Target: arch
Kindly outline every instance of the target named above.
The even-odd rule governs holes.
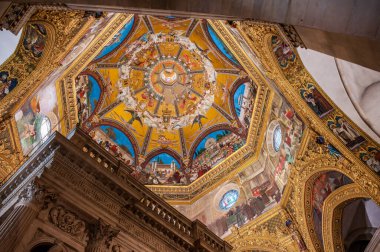
[[[306,177],[305,182],[303,197],[302,201],[304,206],[304,211],[303,215],[307,224],[307,231],[310,238],[316,251],[322,251],[322,247],[321,240],[323,237],[319,238],[317,233],[318,227],[315,226],[316,217],[318,213],[314,213],[315,209],[313,205],[313,200],[312,196],[314,188],[315,183],[321,176],[330,172],[334,172],[342,175],[350,179],[352,184],[352,179],[343,172],[337,167],[324,167]],[[326,199],[325,197],[320,204],[323,206]],[[340,184],[342,185],[338,185],[338,188],[344,186],[344,184]],[[320,215],[323,216],[323,211],[320,210]],[[322,160],[318,161],[321,162]]]
[[[89,132],[96,129],[97,128],[103,126],[108,126],[113,127],[117,129],[123,133],[128,139],[131,142],[134,153],[134,163],[137,167],[138,163],[138,157],[140,153],[140,149],[139,149],[137,141],[133,135],[126,129],[118,123],[116,123],[113,121],[107,119],[103,119],[97,123],[92,124],[90,128],[86,131]]]
[[[192,145],[189,153],[190,161],[188,166],[192,168],[193,160],[192,156],[193,157],[198,146],[204,138],[215,131],[224,130],[230,131],[230,132],[235,134],[240,137],[244,137],[239,131],[237,128],[232,127],[228,124],[219,124],[210,127],[206,130],[201,133],[195,140]]]
[[[344,206],[349,202],[355,199],[362,198],[369,198],[370,196],[360,188],[360,186],[356,184],[351,184],[339,188],[327,197],[323,206],[322,226],[323,232],[324,247],[324,251],[344,251],[343,241],[341,235],[341,217]]]
[[[179,163],[181,169],[184,165],[181,158],[179,154],[173,150],[169,148],[161,148],[152,151],[146,155],[145,161],[141,164],[141,167],[144,169],[151,159],[161,154],[165,153],[171,156]]]
[[[246,77],[245,78],[237,79],[233,84],[230,93],[229,101],[230,109],[235,119],[239,126],[245,128],[240,120],[235,107],[234,97],[237,90],[245,83],[250,82],[253,87],[254,87],[256,92],[257,92],[257,87],[250,78]],[[255,92],[253,99],[253,104],[254,102],[256,97],[256,93]],[[252,112],[251,115],[252,117]]]
[[[57,241],[57,239],[53,237],[51,237],[44,235],[44,236],[35,240],[34,240],[28,245],[26,250],[24,251],[33,251],[33,248],[35,248],[40,245],[48,244],[51,245],[51,246],[48,251],[59,251],[66,252],[68,251],[66,247],[65,247],[63,243]]]
[[[96,114],[97,114],[99,109],[100,109],[105,97],[104,86],[104,84],[100,75],[96,72],[87,69],[79,74],[77,78],[81,76],[88,76],[92,78],[93,78],[100,90],[99,96],[96,104],[93,108],[89,115],[83,120],[86,121],[91,121],[92,117]],[[81,95],[82,89],[85,87],[80,87],[80,90],[79,88],[75,86],[76,91],[77,89],[76,96],[77,103],[80,102]],[[78,109],[77,114],[78,112],[78,117],[84,115],[82,115],[83,111],[79,111],[85,108],[82,108],[82,104],[78,104]],[[83,123],[82,118],[78,118],[81,123]],[[88,92],[87,91],[86,95],[90,93]],[[86,127],[85,123],[83,126]],[[90,80],[87,81],[90,83]],[[79,85],[79,81],[78,79],[78,83]]]
[[[0,65],[0,75],[4,76],[7,75],[7,79],[0,79],[0,100],[2,100],[18,87],[27,80],[33,72],[44,64],[50,56],[53,48],[56,34],[54,25],[44,21],[35,20],[27,23],[24,27],[16,49],[8,59]],[[40,83],[32,83],[32,85],[26,89],[28,94],[33,93]],[[21,64],[18,62],[20,57],[24,58],[25,64]],[[18,99],[23,97],[17,92],[13,95]],[[34,35],[33,39],[29,38]]]
[[[295,213],[298,217],[300,230],[304,236],[307,247],[312,248],[317,251],[323,251],[322,247],[317,239],[313,229],[313,222],[311,212],[311,200],[312,184],[317,176],[319,176],[322,172],[333,171],[337,171],[343,174],[352,180],[353,182],[361,185],[362,190],[367,192],[375,202],[380,202],[377,187],[378,181],[377,177],[376,180],[373,175],[366,172],[364,173],[359,169],[361,168],[342,157],[338,159],[326,153],[316,152],[317,146],[312,146],[314,143],[309,142],[309,150],[303,154],[302,160],[298,160],[294,165],[293,170],[297,171],[297,174],[292,177],[294,188],[294,193],[295,205],[303,206],[295,209]]]
[[[311,232],[310,234],[316,245],[321,246],[321,243],[323,243],[322,232],[322,222],[323,213],[322,208],[327,197],[336,190],[348,184],[353,182],[346,176],[340,172],[336,171],[327,171],[325,172],[321,172],[314,174],[308,183],[312,186],[312,190],[308,192],[310,192],[309,197],[305,196],[310,199],[309,204],[310,208],[307,213],[312,218],[312,222],[309,229]]]

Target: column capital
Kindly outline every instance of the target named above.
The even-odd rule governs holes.
[[[49,203],[51,202],[55,202],[57,197],[55,193],[48,189],[46,186],[39,183],[35,181],[31,181],[21,193],[19,196],[19,201],[16,205],[24,205],[29,206],[34,208],[38,211],[42,209],[46,209],[47,208]]]
[[[103,220],[100,217],[95,224],[89,225],[89,239],[86,251],[90,252],[91,251],[103,251],[108,250],[110,246],[113,239],[117,236],[120,231],[120,230],[117,229],[108,224]]]

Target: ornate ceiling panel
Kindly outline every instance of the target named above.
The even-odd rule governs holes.
[[[135,15],[128,18],[124,25],[83,70],[75,79],[77,98],[78,116],[83,128],[87,130],[95,140],[120,159],[137,168],[135,174],[144,184],[163,185],[189,185],[215,167],[220,165],[230,156],[247,144],[251,120],[258,89],[258,84],[251,79],[214,29],[206,20],[184,19],[165,17],[139,16]]]

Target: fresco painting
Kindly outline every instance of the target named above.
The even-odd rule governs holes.
[[[107,125],[102,125],[96,128],[90,132],[90,136],[100,145],[117,158],[128,164],[133,164],[135,159],[135,152],[132,144],[129,138],[122,131],[115,127]]]
[[[371,169],[379,175],[380,175],[380,151],[375,147],[373,147],[369,146],[366,152],[360,152],[359,156],[362,161]]]
[[[95,60],[97,60],[105,56],[114,50],[121,44],[123,43],[130,33],[133,27],[135,18],[133,16],[130,21],[115,35],[112,39],[102,50],[95,58]]]
[[[272,36],[271,42],[272,44],[272,49],[281,68],[285,68],[289,65],[288,64],[295,61],[296,57],[295,53],[291,50],[290,46],[283,41],[282,39],[277,36]]]
[[[245,129],[249,128],[254,105],[254,101],[256,94],[256,89],[254,85],[250,82],[246,82],[242,84],[236,89],[236,90],[233,96],[233,99],[235,112],[240,121]]]
[[[46,38],[47,33],[45,28],[43,25],[39,24],[29,24],[27,28],[25,37],[23,41],[23,45],[26,50],[31,51],[34,56],[34,57],[38,57],[38,58],[42,56],[44,48],[45,48]]]
[[[80,123],[86,120],[92,113],[97,105],[100,98],[101,93],[101,89],[99,84],[93,76],[89,75],[81,75],[76,78],[76,88],[77,100],[78,112],[78,116],[80,120]]]
[[[54,83],[53,83],[42,88],[29,98],[21,108],[15,113],[15,118],[23,152],[24,155],[29,155],[34,148],[45,140],[52,131],[59,130],[59,119],[56,89]]]
[[[315,86],[309,83],[308,85],[307,83],[307,88],[304,88],[300,89],[300,93],[302,98],[306,101],[309,107],[321,118],[323,117],[333,110],[333,108],[329,103],[317,89]]]
[[[149,175],[147,183],[150,184],[170,184],[174,183],[178,184],[181,183],[181,179],[184,179],[183,175],[179,172],[180,166],[179,162],[175,158],[169,154],[165,153],[160,153],[149,160],[149,161],[145,168],[145,173]]]
[[[99,55],[76,78],[76,92],[79,121],[84,128],[89,129],[94,125],[111,123],[134,137],[132,142],[138,146],[134,166],[134,176],[145,184],[188,185],[221,163],[246,143],[257,88],[246,72],[239,67],[236,59],[212,27],[200,19],[198,23],[189,18],[171,19],[156,17],[135,15],[101,51]],[[182,165],[172,174],[150,174],[148,156],[159,148],[167,148],[177,154],[170,153]],[[207,139],[211,150],[204,151]],[[205,136],[205,139],[197,140],[199,136]]]
[[[341,173],[334,171],[329,171],[322,174],[315,180],[311,197],[311,200],[313,208],[313,215],[314,227],[316,234],[319,239],[321,243],[323,243],[322,234],[322,214],[323,204],[326,198],[334,191],[340,187],[348,184],[353,183],[348,177]]]
[[[207,25],[207,30],[213,42],[225,57],[226,57],[235,64],[238,65],[240,65],[232,53],[226,46],[214,30],[208,23]]]
[[[279,144],[278,148],[274,150],[269,149],[267,145],[263,147],[257,161],[255,161],[237,175],[214,190],[196,202],[191,206],[177,206],[176,208],[183,213],[193,218],[200,217],[209,228],[219,236],[224,237],[230,234],[233,227],[241,227],[258,216],[274,207],[280,200],[289,176],[291,165],[294,161],[300,146],[303,133],[304,125],[293,110],[283,98],[279,98],[274,100],[271,113],[271,121],[277,123],[281,129],[280,134],[275,134],[277,127],[274,127],[271,133],[267,133],[267,138],[271,138],[269,142],[273,142],[276,138],[281,137],[280,141],[276,140]],[[222,204],[229,207],[221,207],[220,202],[224,200],[224,192],[221,196],[219,192],[228,188],[233,183],[235,188],[240,188],[240,193],[229,196],[230,199]],[[210,206],[210,202],[215,202],[214,206]]]
[[[3,98],[17,86],[18,82],[17,78],[14,78],[10,77],[10,75],[8,71],[0,71],[0,100]]]
[[[193,155],[193,161],[191,169],[190,180],[191,182],[202,176],[204,174],[209,170],[221,162],[227,157],[232,154],[240,148],[245,144],[245,140],[239,136],[232,132],[228,130],[219,130],[212,132],[203,138],[201,142],[197,146]]]
[[[22,42],[22,46],[14,53],[13,60],[10,57],[11,61],[18,60],[24,57],[26,62],[22,64],[21,68],[28,73],[29,73],[35,69],[37,65],[39,59],[42,55],[45,47],[47,37],[47,33],[45,27],[40,24],[29,24],[26,28],[25,34]],[[0,69],[0,100],[4,98],[7,95],[18,85],[19,81],[17,68],[11,67],[11,69]],[[29,52],[31,52],[28,61],[25,57],[29,57]],[[25,56],[25,51],[27,52],[28,56]],[[17,65],[20,65],[20,62],[16,62]]]
[[[358,147],[365,142],[365,138],[362,136],[354,129],[352,127],[344,118],[340,116],[336,116],[334,121],[330,119],[327,123],[327,124],[330,129],[346,146],[348,148],[352,150]]]

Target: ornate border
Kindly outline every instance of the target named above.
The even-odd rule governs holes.
[[[368,198],[369,196],[366,192],[362,191],[360,187],[356,184],[351,184],[339,188],[327,197],[325,201],[323,207],[322,224],[324,247],[324,251],[344,251],[344,247],[341,235],[342,221],[342,212],[346,204],[344,203],[349,203],[350,200],[361,198]]]
[[[266,124],[269,119],[270,109],[266,104],[270,104],[273,98],[273,94],[265,81],[265,79],[257,70],[255,66],[240,47],[235,47],[231,50],[233,54],[238,54],[240,59],[244,60],[245,64],[250,67],[245,69],[254,82],[258,87],[251,121],[261,123],[252,123],[249,132],[246,145],[241,148],[223,162],[215,167],[196,181],[187,186],[156,186],[152,185],[146,186],[172,203],[187,204],[191,203],[219,185],[239,172],[257,159],[258,155],[257,146],[261,146],[265,133],[262,126]],[[132,15],[127,16],[122,14],[118,14],[99,36],[99,39],[88,46],[90,48],[80,56],[62,76],[60,80],[64,80],[66,99],[67,102],[65,110],[69,116],[69,121],[67,124],[67,130],[71,129],[76,124],[77,120],[74,77],[78,74],[85,68],[102,48],[125,23],[128,22]],[[215,26],[214,21],[208,21],[213,27],[218,34],[221,32],[228,34],[228,41],[221,36],[225,44],[233,43],[232,37],[222,23],[218,23],[219,26]],[[259,120],[264,117],[263,121]]]

